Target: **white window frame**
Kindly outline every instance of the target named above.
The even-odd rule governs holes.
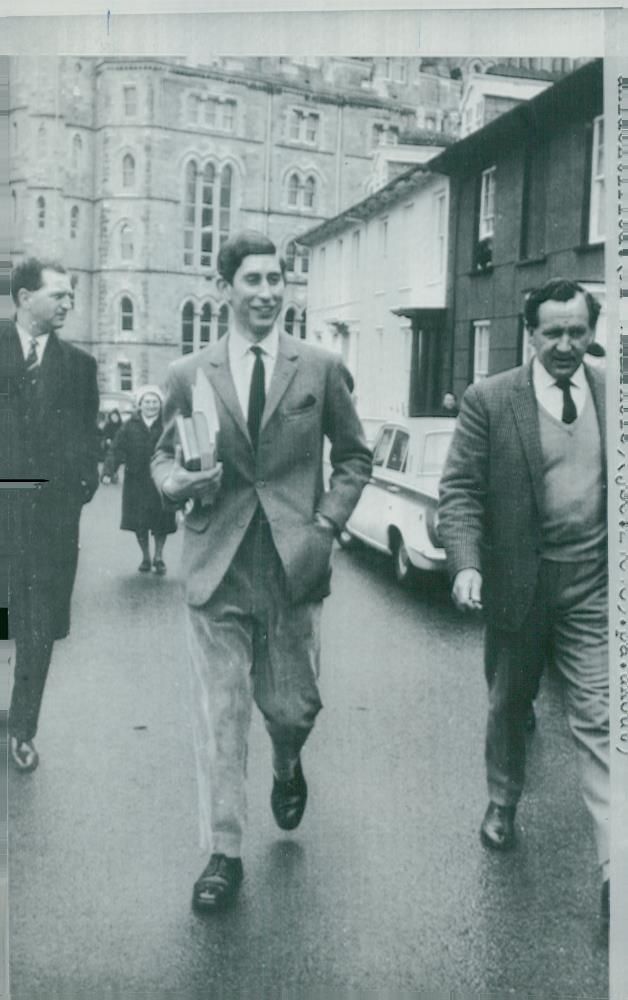
[[[312,110],[294,107],[289,110],[287,122],[287,138],[289,142],[296,143],[314,148],[319,144],[321,121],[321,117],[320,113]],[[313,122],[313,138],[308,137],[311,122]]]
[[[604,160],[604,115],[599,115],[593,121],[592,151],[591,162],[590,191],[589,226],[588,240],[590,244],[603,242],[605,238],[605,183]]]
[[[79,206],[75,204],[72,207],[70,213],[70,239],[77,239],[80,217]]]
[[[119,245],[120,259],[125,262],[129,262],[133,260],[134,256],[134,237],[133,228],[130,222],[126,221],[120,226],[119,235]]]
[[[444,187],[433,193],[433,224],[434,242],[433,267],[433,279],[437,281],[442,280],[446,271],[448,215],[447,208],[447,191]]]
[[[473,382],[477,382],[487,377],[490,371],[490,342],[491,324],[490,320],[473,321],[474,338],[473,353]]]
[[[127,292],[120,296],[118,307],[118,328],[120,336],[125,338],[136,333],[136,311],[135,304],[132,298]],[[124,321],[129,315],[131,319],[131,326],[125,328]],[[123,305],[127,300],[131,306],[130,312],[124,310]]]
[[[496,181],[496,166],[492,166],[482,171],[481,180],[479,230],[479,239],[480,241],[494,236],[495,228],[495,203]]]

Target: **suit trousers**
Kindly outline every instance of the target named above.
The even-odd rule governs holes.
[[[231,856],[240,856],[246,817],[245,785],[248,737],[253,700],[262,713],[276,760],[294,760],[301,750],[322,706],[318,690],[321,602],[290,604],[284,572],[269,527],[259,508],[228,571],[209,601],[201,607],[187,606],[187,634],[191,668],[193,711],[193,728],[199,795],[200,847]]]
[[[520,631],[506,632],[488,626],[485,643],[485,666],[489,692],[489,705],[486,744],[486,760],[489,797],[496,803],[509,806],[517,805],[524,784],[526,740],[524,725],[526,714],[537,687],[547,657],[551,656],[565,684],[567,719],[577,748],[584,801],[592,817],[600,866],[608,865],[610,798],[609,775],[609,687],[607,559],[605,552],[577,563],[542,560],[533,604]]]

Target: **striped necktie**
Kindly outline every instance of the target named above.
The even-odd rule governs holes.
[[[25,359],[26,370],[33,383],[36,379],[39,367],[39,362],[37,350],[37,339],[33,336],[30,340],[30,344],[28,353]]]

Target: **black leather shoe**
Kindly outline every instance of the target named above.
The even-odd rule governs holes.
[[[481,825],[480,832],[481,841],[487,847],[497,850],[506,851],[513,847],[515,838],[514,821],[516,806],[503,806],[496,803],[490,802]]]
[[[283,830],[293,830],[298,826],[304,813],[307,799],[307,786],[302,769],[300,760],[298,758],[293,777],[286,781],[280,781],[275,776],[271,796],[271,807],[277,825]]]
[[[194,885],[192,903],[194,909],[203,912],[209,912],[216,911],[225,907],[233,900],[243,879],[243,866],[240,858],[230,858],[222,854],[212,854],[208,864]]]

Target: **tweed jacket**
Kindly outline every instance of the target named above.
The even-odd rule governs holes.
[[[531,363],[470,385],[464,395],[456,429],[440,484],[439,531],[447,554],[449,570],[453,578],[463,568],[475,568],[483,574],[483,602],[489,623],[506,631],[520,628],[532,602],[539,569],[541,545],[541,515],[544,497],[543,461],[536,396],[533,389]],[[605,384],[603,373],[585,365],[585,371],[598,421],[602,445],[604,490],[607,482],[606,453]]]
[[[163,416],[164,430],[152,461],[152,474],[159,491],[170,472],[176,443],[175,415],[191,415],[192,389],[199,366],[204,370],[214,390],[219,421],[218,459],[224,464],[220,491],[211,508],[197,502],[186,516],[182,562],[186,601],[197,607],[207,602],[231,563],[258,506],[262,507],[284,570],[293,603],[320,599],[328,593],[332,534],[316,525],[313,517],[317,511],[331,519],[338,531],[344,526],[371,474],[371,454],[351,398],[352,378],[337,356],[282,334],[262,418],[257,453],[253,449],[229,367],[227,337],[193,355],[178,360],[169,367]],[[323,487],[323,447],[326,436],[331,443],[330,460],[332,472],[328,488]]]

